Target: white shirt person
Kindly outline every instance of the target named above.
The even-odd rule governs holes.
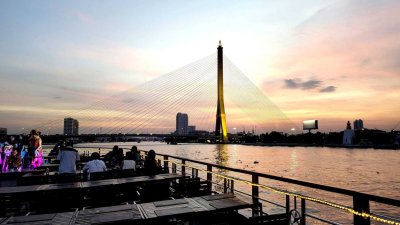
[[[136,163],[134,159],[134,154],[133,156],[132,152],[126,152],[126,154],[125,158],[122,163],[122,170],[135,170],[136,168]]]
[[[107,170],[106,166],[104,162],[105,161],[100,160],[100,156],[99,153],[95,152],[91,154],[91,156],[92,160],[86,163],[84,167],[83,166],[83,171],[89,173],[88,178],[89,180],[90,178],[90,173],[101,172],[103,172]]]

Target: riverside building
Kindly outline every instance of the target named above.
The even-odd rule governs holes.
[[[182,113],[178,112],[176,116],[176,134],[179,135],[187,135],[188,133],[188,115],[186,113]]]
[[[64,118],[64,135],[78,135],[79,133],[79,124],[78,120],[77,120],[73,118],[67,117],[69,118]]]
[[[362,130],[363,128],[363,120],[359,119],[357,121],[356,119],[353,123],[354,130]]]

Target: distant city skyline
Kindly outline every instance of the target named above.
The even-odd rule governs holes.
[[[3,86],[0,90],[0,127],[6,127],[10,134],[26,132],[35,125],[55,120],[61,125],[63,118],[80,110],[93,103],[135,87],[215,52],[218,40],[222,40],[225,55],[299,128],[304,120],[317,119],[322,132],[343,130],[346,122],[362,118],[365,128],[388,130],[398,127],[400,111],[400,62],[400,43],[397,39],[400,35],[400,2],[395,0],[350,0],[250,1],[160,1],[156,2],[136,1],[89,2],[85,1],[29,1],[25,2],[6,0],[0,2],[0,75]],[[229,112],[237,112],[240,108],[230,104],[227,108],[227,123],[231,133],[233,128],[248,130],[257,125],[238,120],[232,121]],[[63,132],[43,129],[43,133]],[[107,125],[93,125],[96,130]],[[174,123],[172,118],[168,126],[173,127]],[[190,121],[197,125],[199,121]]]

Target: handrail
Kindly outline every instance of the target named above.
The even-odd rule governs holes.
[[[282,194],[286,194],[287,202],[286,208],[287,214],[290,206],[289,200],[289,196],[293,196],[295,201],[294,205],[296,206],[296,197],[301,198],[301,207],[302,211],[301,224],[306,224],[306,219],[305,204],[306,200],[316,202],[327,205],[347,211],[353,214],[355,225],[369,225],[371,219],[381,222],[384,222],[389,224],[400,225],[400,224],[394,220],[390,220],[375,216],[370,213],[370,201],[372,201],[395,206],[400,206],[400,200],[392,199],[384,197],[367,194],[350,190],[322,185],[280,177],[249,171],[223,166],[211,163],[207,163],[195,160],[163,154],[157,154],[164,157],[164,163],[170,157],[175,159],[179,159],[183,162],[181,163],[170,161],[181,166],[183,171],[185,167],[194,168],[186,164],[186,161],[204,165],[207,165],[207,170],[202,170],[207,172],[207,180],[211,181],[212,174],[215,174],[212,170],[212,167],[245,174],[252,175],[252,182],[241,180],[252,185],[252,189],[253,203],[256,205],[260,204],[258,196],[259,195],[259,191],[258,187],[266,188]],[[348,207],[315,198],[279,190],[275,188],[271,188],[264,185],[259,184],[259,177],[263,177],[312,188],[351,196],[353,197],[353,208]],[[253,216],[263,212],[261,207],[261,210],[253,209]],[[226,179],[231,179],[236,180],[236,178],[230,178],[223,175],[216,174],[225,178]],[[327,222],[327,220],[320,218],[322,221]]]
[[[379,196],[369,194],[341,188],[333,187],[325,185],[317,184],[309,182],[296,180],[295,179],[287,178],[271,175],[250,171],[218,165],[218,164],[203,162],[196,160],[175,156],[164,154],[157,153],[157,155],[170,157],[181,160],[186,160],[187,162],[191,162],[201,164],[231,171],[251,175],[256,175],[263,178],[267,178],[303,186],[341,194],[348,195],[348,196],[361,195],[375,202],[387,204],[395,206],[400,207],[400,200]]]
[[[251,171],[235,168],[224,166],[212,163],[204,162],[197,160],[170,155],[168,154],[156,153],[156,155],[169,157],[174,158],[180,160],[184,160],[187,162],[191,162],[204,165],[227,170],[244,174],[251,175],[255,175],[261,177],[280,181],[297,185],[313,188],[325,191],[337,193],[349,196],[353,196],[358,195],[368,199],[375,202],[387,204],[394,206],[400,207],[400,200],[379,196],[374,195],[336,187],[313,183],[305,181],[301,181],[289,178],[265,174],[257,172]],[[80,146],[76,148],[105,148],[100,146],[92,147],[80,147]],[[145,153],[148,151],[142,150],[138,150]],[[107,147],[108,150],[112,148]]]
[[[232,181],[232,187],[234,179],[252,185],[252,195],[254,205],[260,205],[259,200],[264,200],[259,198],[259,187],[277,192],[278,193],[286,195],[286,213],[289,214],[290,202],[289,196],[294,197],[294,205],[296,209],[296,197],[301,198],[301,205],[302,213],[301,223],[305,224],[306,220],[306,216],[326,222],[332,222],[306,213],[305,208],[306,200],[311,201],[341,209],[349,212],[354,215],[354,224],[359,225],[370,225],[370,219],[391,224],[400,225],[397,221],[397,219],[388,219],[382,216],[376,216],[370,212],[370,201],[400,207],[400,200],[368,194],[351,190],[324,185],[271,175],[224,166],[212,163],[165,154],[157,153],[157,156],[163,156],[164,166],[169,167],[167,163],[172,162],[172,168],[176,170],[176,165],[182,166],[181,167],[182,172],[184,175],[186,167],[199,171],[199,170],[207,173],[207,180],[211,186],[212,182],[212,175],[214,175],[225,178],[225,183],[227,179]],[[349,196],[353,197],[353,208],[310,197],[303,195],[281,190],[263,185],[258,182],[260,177],[288,183],[316,189]],[[219,174],[212,171],[212,167],[242,174],[251,175],[252,179],[251,181],[240,179]],[[207,169],[200,169],[187,164],[188,162],[207,166]],[[253,217],[257,213],[262,213],[262,208],[258,209],[253,209]],[[139,150],[141,152],[147,153],[147,151]],[[169,159],[174,159],[178,161],[175,162]],[[100,146],[99,146],[94,148],[105,148]]]

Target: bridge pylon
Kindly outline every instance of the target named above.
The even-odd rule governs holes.
[[[221,142],[224,143],[228,143],[228,137],[227,130],[226,117],[224,104],[223,85],[223,49],[221,43],[221,41],[219,41],[219,45],[217,49],[218,51],[218,60],[217,58],[218,66],[218,96],[217,107],[216,120],[216,124],[215,133],[216,137],[220,137]]]

